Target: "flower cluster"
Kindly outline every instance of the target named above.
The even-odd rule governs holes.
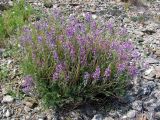
[[[46,79],[47,87],[51,88],[52,84],[58,84],[62,87],[59,87],[60,91],[57,96],[66,96],[65,92],[70,93],[65,90],[63,92],[63,88],[73,89],[73,86],[84,86],[89,89],[92,85],[98,86],[102,86],[102,90],[107,90],[116,94],[116,90],[120,89],[110,89],[113,82],[113,86],[122,88],[122,84],[129,78],[134,77],[138,72],[136,65],[136,60],[140,57],[139,53],[135,50],[134,46],[131,41],[127,39],[127,31],[125,28],[115,29],[113,23],[109,22],[108,21],[107,25],[100,23],[93,19],[91,14],[88,13],[83,17],[78,18],[74,16],[71,16],[65,20],[60,14],[56,14],[56,16],[51,16],[46,20],[42,20],[35,23],[30,27],[24,28],[23,34],[21,38],[21,44],[25,49],[28,56],[26,59],[32,63],[32,67],[36,68],[33,74],[35,74],[44,78],[42,79]],[[125,36],[123,40],[121,36]],[[95,93],[91,92],[90,94]],[[77,88],[79,91],[79,87]],[[84,90],[80,90],[81,92]],[[110,85],[109,87],[106,86]]]

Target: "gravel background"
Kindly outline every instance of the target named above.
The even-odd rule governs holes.
[[[67,14],[82,14],[86,12],[91,12],[94,18],[98,19],[98,18],[102,19],[102,22],[110,21],[114,21],[115,26],[123,26],[127,28],[130,37],[135,44],[137,49],[141,54],[141,59],[138,61],[141,65],[140,69],[141,71],[140,75],[132,80],[130,89],[128,89],[127,95],[123,99],[126,104],[119,104],[115,102],[114,109],[110,110],[109,111],[103,108],[98,109],[90,105],[86,105],[78,109],[67,112],[62,114],[52,110],[44,110],[41,106],[40,101],[34,98],[32,95],[27,97],[27,96],[22,99],[8,95],[8,88],[14,91],[18,91],[22,82],[21,78],[19,76],[20,73],[18,64],[15,59],[13,59],[10,57],[2,57],[2,54],[6,53],[4,49],[0,49],[0,67],[4,69],[5,68],[8,74],[7,83],[3,84],[0,84],[0,120],[148,120],[160,120],[160,1],[156,0],[152,2],[147,2],[146,6],[130,6],[129,10],[125,10],[125,4],[121,2],[117,2],[113,0],[54,0],[47,2],[48,3],[38,0],[26,0],[31,4],[37,9],[41,9],[44,12],[49,14],[53,9],[58,8]],[[4,4],[7,5],[12,6],[12,2],[10,0],[8,4]],[[2,12],[2,4],[1,0],[0,3],[0,9]],[[144,67],[145,64],[148,67]],[[9,39],[14,39],[14,37]]]

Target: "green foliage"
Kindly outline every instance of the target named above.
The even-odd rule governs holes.
[[[7,80],[9,72],[9,67],[8,69],[7,64],[1,64],[0,67],[0,83],[1,83]]]
[[[13,8],[12,8],[9,10],[5,11],[3,15],[4,27],[7,35],[10,35],[12,33],[18,28],[22,27],[28,19],[31,14],[32,10],[30,6],[25,4],[24,0],[20,0],[19,2],[15,2]]]
[[[19,1],[15,1],[13,7],[3,12],[2,17],[0,17],[0,42],[4,43],[3,42],[5,41],[1,41],[6,37],[8,37],[14,33],[15,33],[28,21],[29,17],[32,13],[33,12],[31,6],[25,3],[25,0],[21,0],[18,2]]]
[[[42,98],[43,102],[47,107],[52,106],[56,108],[71,105],[75,106],[82,103],[89,101],[98,101],[103,100],[108,97],[115,97],[124,95],[126,86],[128,81],[132,77],[137,74],[137,69],[135,63],[137,59],[139,54],[135,51],[131,41],[128,41],[127,36],[127,32],[125,28],[120,28],[114,29],[112,23],[104,24],[100,23],[93,19],[90,14],[86,14],[86,16],[80,19],[73,16],[65,19],[61,14],[56,11],[54,14],[56,16],[51,16],[47,19],[39,21],[35,23],[29,27],[24,27],[24,32],[20,38],[20,42],[24,49],[22,56],[22,69],[25,75],[24,80],[23,88],[22,90],[27,93],[35,85],[35,90],[38,95]]]

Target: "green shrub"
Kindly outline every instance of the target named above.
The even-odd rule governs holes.
[[[5,42],[3,41],[5,37],[8,37],[14,33],[19,29],[28,21],[29,17],[32,13],[32,9],[30,5],[25,4],[25,1],[23,0],[18,1],[20,2],[14,2],[14,3],[13,7],[3,12],[2,17],[0,17],[0,42]]]
[[[137,74],[137,68],[135,62],[139,56],[138,52],[134,48],[132,42],[127,40],[127,32],[125,28],[113,29],[113,23],[103,24],[92,19],[91,15],[87,13],[84,17],[77,18],[73,16],[66,18],[62,16],[56,11],[54,15],[45,20],[38,21],[29,27],[25,27],[22,35],[20,41],[24,49],[23,57],[23,61],[22,68],[25,75],[24,79],[23,88],[22,90],[26,93],[30,92],[35,86],[35,89],[41,97],[43,102],[47,106],[60,107],[71,104],[74,105],[88,101],[95,100],[95,101],[104,100],[104,98],[114,96],[122,96],[125,92],[125,88],[128,82],[133,76]]]

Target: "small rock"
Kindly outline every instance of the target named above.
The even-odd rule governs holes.
[[[107,118],[103,119],[104,120],[115,120],[111,117],[105,117]]]
[[[153,66],[152,68],[150,68],[147,70],[146,70],[144,74],[148,76],[150,73],[151,75],[152,70],[153,72],[154,70]]]
[[[153,94],[153,97],[157,98],[155,99],[160,99],[160,91],[159,90],[155,90]]]
[[[153,104],[157,101],[155,99],[151,99],[144,102],[144,108],[149,111],[153,111],[155,107],[156,104]]]
[[[24,102],[23,100],[23,104],[32,109],[36,107],[37,107],[38,103],[37,104],[36,100],[33,99],[29,97],[27,98],[25,98]]]
[[[134,33],[136,35],[138,36],[136,37],[141,37],[145,34],[143,32],[135,30]]]
[[[46,118],[47,118],[45,114],[41,114],[43,115],[38,116],[38,120],[46,120]]]
[[[156,66],[155,69],[156,78],[160,78],[160,66]]]
[[[159,61],[153,58],[149,57],[150,58],[145,59],[145,63],[150,64],[155,64],[159,63]]]
[[[5,95],[7,94],[7,91],[5,87],[2,87],[2,94]]]
[[[31,108],[27,107],[29,106],[24,106],[24,110],[27,114],[30,110],[31,112]]]
[[[52,2],[45,2],[44,5],[46,8],[52,8],[53,6]]]
[[[160,56],[160,49],[159,49],[155,51],[155,56],[156,54],[159,58]]]
[[[91,119],[94,120],[103,120],[103,116],[101,114],[98,114],[94,115],[95,116]]]
[[[138,100],[132,103],[132,107],[134,110],[141,111],[142,109],[142,101]]]
[[[12,7],[13,5],[13,1],[10,0],[8,3],[8,5]]]
[[[28,107],[32,108],[34,103],[30,102],[25,102],[25,105]]]
[[[92,14],[92,18],[95,19],[97,18],[97,15],[94,14],[93,16]]]
[[[2,56],[5,50],[5,49],[0,48],[0,56]]]
[[[154,111],[159,112],[160,110],[160,103],[156,104],[155,105]]]
[[[3,97],[2,103],[11,103],[15,100],[14,99],[12,96],[8,95],[7,95]]]
[[[156,120],[160,120],[160,112],[156,112],[155,114],[155,118]]]
[[[5,114],[6,117],[10,117],[11,115],[10,111],[8,109]]]
[[[147,115],[145,114],[141,114],[137,115],[136,119],[137,118],[136,120],[148,120],[147,117]]]
[[[131,110],[127,113],[127,117],[130,118],[135,118],[136,116],[136,111],[135,110]]]
[[[130,21],[130,19],[126,18],[124,18],[123,21],[125,23],[129,23]]]

